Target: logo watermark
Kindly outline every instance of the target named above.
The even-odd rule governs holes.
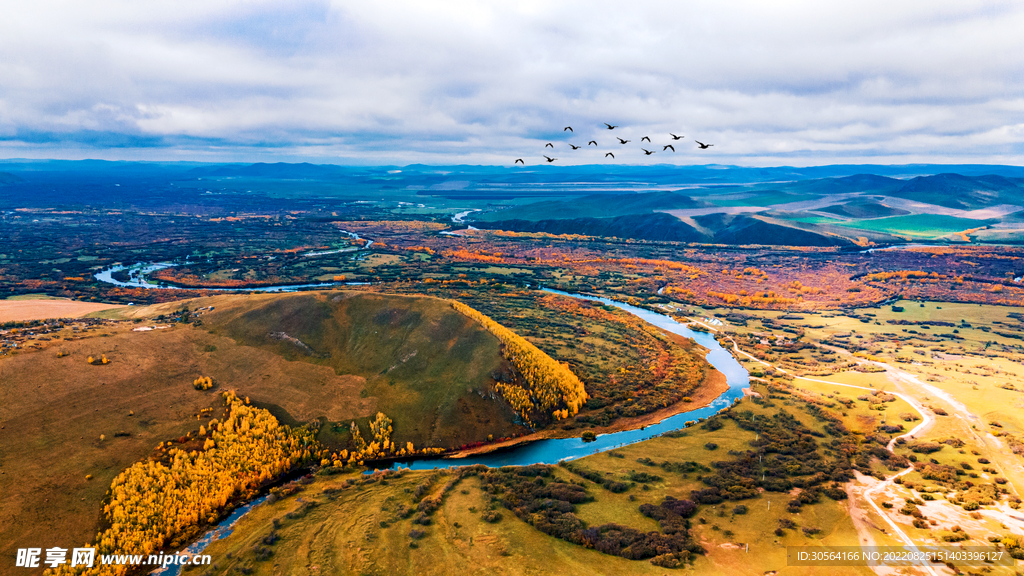
[[[21,568],[37,568],[44,567],[55,568],[66,564],[72,567],[92,567],[97,565],[124,566],[143,566],[162,567],[191,565],[196,566],[211,565],[211,555],[180,553],[168,554],[164,553],[144,555],[134,554],[96,554],[96,548],[77,548],[69,549],[54,547],[49,549],[35,548],[21,548],[17,550],[15,566]]]
[[[915,566],[927,566],[933,564],[942,564],[962,567],[1013,566],[1016,560],[1006,551],[996,547],[968,546],[961,547],[947,546],[921,545],[923,546],[845,546],[787,547],[787,565],[792,566],[885,566],[892,567]]]

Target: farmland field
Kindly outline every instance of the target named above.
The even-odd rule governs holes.
[[[993,222],[989,220],[976,220],[951,216],[931,214],[914,214],[916,215],[898,216],[865,220],[859,220],[855,222],[838,223],[836,225],[859,229],[903,235],[915,238],[923,238],[932,239],[958,232],[984,227]]]
[[[121,306],[97,302],[84,302],[58,298],[14,298],[0,301],[0,323],[7,322],[22,322],[32,320],[42,320],[50,318],[81,317],[98,311],[118,308]]]

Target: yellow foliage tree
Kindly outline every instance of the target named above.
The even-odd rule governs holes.
[[[556,361],[520,336],[482,313],[458,301],[451,301],[454,309],[477,322],[499,339],[503,346],[503,354],[515,367],[525,380],[526,388],[515,384],[497,383],[496,388],[528,423],[532,412],[547,412],[557,407],[564,408],[566,417],[576,414],[588,398],[583,382],[564,365]]]
[[[288,472],[309,456],[309,448],[315,446],[314,433],[303,428],[294,429],[281,425],[268,411],[245,405],[231,393],[225,393],[230,413],[206,441],[203,452],[172,449],[167,452],[168,462],[146,461],[135,464],[116,477],[110,487],[109,503],[102,510],[109,528],[98,534],[94,544],[98,554],[148,554],[169,545],[177,546],[196,534],[201,523],[212,522],[234,497],[253,494],[261,485]],[[48,576],[78,575],[83,576],[124,576],[130,566],[111,566],[99,565],[89,568],[66,564],[46,572]]]

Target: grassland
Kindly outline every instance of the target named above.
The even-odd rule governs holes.
[[[425,525],[403,511],[415,508],[421,490],[427,499],[438,495],[455,474],[443,471],[406,471],[376,482],[361,476],[319,476],[296,495],[255,509],[238,523],[232,535],[207,549],[218,561],[209,574],[228,574],[240,568],[259,574],[359,573],[364,574],[416,573],[421,574],[473,573],[518,574],[664,574],[665,568],[608,555],[543,534],[495,502],[477,476],[467,476],[447,492],[442,504]],[[706,550],[685,573],[762,574],[776,569],[793,574],[869,574],[866,568],[795,568],[786,566],[786,545],[844,545],[858,540],[845,502],[824,498],[793,513],[786,509],[790,494],[766,493],[751,499],[701,506],[692,519],[692,534]],[[756,434],[725,420],[721,429],[690,428],[685,434],[659,438],[574,461],[570,468],[554,467],[554,481],[582,484],[594,500],[578,505],[576,515],[590,526],[612,522],[645,531],[659,531],[657,523],[637,511],[642,503],[660,503],[665,497],[688,498],[692,490],[704,487],[697,474],[666,471],[659,463],[729,459],[729,452],[748,450]],[[796,399],[762,403],[745,402],[735,409],[752,410],[762,418],[783,409],[817,431],[822,425],[801,408],[802,402]],[[614,493],[570,470],[587,470],[610,480],[628,482],[632,474],[646,473],[658,479],[632,483],[626,492]],[[797,527],[776,535],[781,519],[792,521]],[[484,519],[487,512],[499,512],[501,520],[493,524]],[[708,441],[719,444],[715,451],[706,450]],[[269,534],[276,534],[273,546],[265,543]],[[804,528],[820,530],[806,537]],[[735,509],[740,503],[747,507],[744,513]]]
[[[891,522],[917,543],[938,543],[958,525],[967,536],[966,545],[989,545],[989,537],[1024,536],[1024,523],[1013,509],[1019,507],[1024,479],[1024,353],[1018,339],[1020,308],[933,302],[899,301],[885,307],[818,314],[783,314],[759,312],[741,317],[734,314],[722,329],[760,359],[745,359],[752,371],[764,372],[768,378],[822,398],[857,396],[843,411],[856,420],[846,425],[862,434],[914,434],[895,443],[895,453],[909,459],[913,467],[896,482],[880,483],[868,478],[850,485],[864,504],[857,515],[862,536],[878,537],[876,529],[887,529]],[[902,394],[888,402],[876,402],[875,392]],[[876,466],[875,471],[890,478],[893,472]],[[788,371],[786,375],[765,366],[765,362]],[[870,499],[887,520],[867,506]],[[913,400],[915,408],[903,403],[903,397]],[[808,347],[795,350],[794,342],[801,342]]]
[[[153,455],[156,444],[194,432],[221,407],[217,393],[231,388],[288,425],[318,420],[323,424],[317,439],[330,449],[348,447],[351,420],[363,426],[379,410],[393,419],[395,443],[452,448],[527,433],[494,389],[495,378],[507,378],[510,370],[493,335],[437,298],[358,292],[333,291],[291,294],[227,294],[161,304],[102,310],[86,323],[49,326],[46,338],[30,340],[28,347],[0,360],[0,425],[19,434],[0,436],[0,482],[5,483],[0,509],[6,551],[49,538],[70,545],[90,540],[100,526],[97,510],[113,477],[134,463]],[[664,369],[697,370],[682,375],[699,385],[705,376],[689,342],[635,325],[620,312],[600,307],[582,310],[574,300],[539,294],[544,301],[527,323],[549,350],[611,346],[608,354],[637,374],[617,380],[635,385],[639,365],[661,357]],[[557,322],[545,329],[546,318],[570,318],[579,313],[594,313],[606,322],[583,342],[577,337],[580,322]],[[583,353],[574,357],[574,369],[617,372],[620,365],[596,365]],[[213,390],[194,390],[193,381],[200,376],[212,378]],[[503,314],[514,318],[522,309],[509,305]],[[88,358],[107,358],[107,364],[89,364]],[[605,387],[602,397],[621,392]]]
[[[813,224],[834,224],[842,222],[844,221],[842,219],[816,215],[800,215],[800,213],[794,214],[780,214],[774,215],[774,217],[785,220]]]
[[[785,568],[784,545],[896,543],[889,520],[919,542],[935,542],[954,524],[965,528],[971,545],[1024,529],[1010,497],[984,504],[998,489],[1019,497],[1024,486],[1024,308],[903,300],[881,308],[838,308],[910,295],[949,300],[1020,304],[1020,249],[1005,247],[860,252],[747,246],[764,241],[786,243],[796,229],[761,227],[766,217],[700,218],[702,229],[755,224],[750,233],[725,235],[732,248],[693,245],[642,235],[666,221],[644,218],[578,235],[580,222],[565,225],[566,237],[480,232],[439,236],[456,212],[502,204],[519,207],[474,215],[487,219],[602,217],[701,207],[666,193],[581,199],[570,174],[566,185],[508,186],[495,192],[478,181],[466,190],[429,190],[450,177],[412,167],[401,174],[354,174],[342,188],[332,181],[181,179],[172,188],[72,184],[74,197],[42,188],[11,194],[3,219],[0,292],[25,296],[57,295],[92,301],[57,313],[62,301],[0,301],[32,309],[1,321],[77,315],[108,302],[152,302],[183,297],[181,292],[120,289],[94,281],[93,272],[118,262],[175,261],[184,264],[165,273],[192,285],[243,285],[347,279],[460,298],[516,331],[584,377],[595,398],[576,419],[560,423],[559,434],[600,431],[670,410],[677,395],[711,388],[688,377],[704,369],[691,343],[639,327],[619,312],[525,291],[526,282],[601,293],[647,305],[693,306],[728,300],[711,294],[774,293],[791,302],[762,297],[754,306],[790,308],[790,312],[717,308],[699,311],[725,320],[722,330],[758,359],[745,360],[757,377],[793,392],[754,388],[766,401],[746,400],[739,407],[765,417],[785,410],[815,434],[828,434],[808,402],[829,407],[855,438],[884,440],[915,430],[895,451],[917,465],[895,484],[881,445],[847,487],[856,504],[824,498],[791,513],[783,503],[800,495],[778,492],[702,506],[691,529],[707,551],[687,573],[867,573],[862,570]],[[523,432],[490,386],[509,371],[490,335],[445,313],[434,300],[332,292],[326,295],[219,296],[152,308],[109,309],[91,314],[112,321],[0,330],[0,556],[28,546],[75,546],[93,538],[105,492],[114,474],[151,454],[156,443],[188,434],[221,407],[215,393],[233,387],[287,423],[319,419],[322,442],[339,447],[349,440],[345,425],[383,411],[394,419],[396,440],[448,446]],[[253,512],[215,554],[220,572],[293,573],[665,573],[664,569],[590,550],[544,534],[496,505],[478,477],[467,477],[449,491],[429,526],[399,512],[420,501],[412,495],[440,496],[451,476],[427,471],[363,483],[357,473],[319,476],[299,492]],[[627,483],[640,472],[659,476],[617,494],[564,468],[553,469],[558,480],[582,483],[594,499],[575,510],[591,526],[617,521],[645,531],[660,527],[638,509],[668,496],[684,498],[707,485],[696,476],[663,469],[659,462],[727,462],[752,447],[759,435],[727,419],[719,430],[692,426],[684,436],[666,437],[577,461],[599,477]],[[996,222],[923,214],[891,218],[897,211],[854,201],[835,213],[861,220],[841,223],[805,211],[776,215],[867,244],[895,242],[888,232],[913,240],[1018,242],[1021,231],[1009,227],[967,232]],[[845,192],[891,192],[905,183],[885,178],[786,183],[788,169],[763,186],[699,191],[721,206],[763,208]],[[989,207],[974,183],[923,190],[920,178],[908,197],[953,207]],[[935,272],[935,279],[866,280],[878,270]],[[596,189],[657,185],[620,175]],[[891,510],[915,501],[928,525]],[[939,482],[926,466],[952,467],[956,477]],[[349,229],[376,241],[371,251],[340,231]],[[216,384],[212,392],[192,389],[196,376],[209,376]],[[1015,202],[1015,183],[992,198]],[[370,191],[389,198],[379,204],[362,202]],[[426,278],[444,281],[443,289],[414,283]],[[487,510],[504,514],[496,524],[481,518]],[[776,536],[782,518],[798,524]],[[966,499],[980,504],[973,514],[961,505]],[[74,211],[52,210],[66,200]],[[933,442],[938,450],[913,450]]]

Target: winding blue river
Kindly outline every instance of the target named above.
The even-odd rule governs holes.
[[[208,545],[214,541],[227,537],[232,533],[235,524],[254,507],[259,505],[266,501],[269,496],[263,496],[235,510],[215,527],[206,532],[201,538],[179,552],[190,557],[202,553]],[[178,576],[182,571],[182,565],[168,565],[151,571],[150,574],[156,576]]]
[[[514,465],[527,465],[539,463],[552,464],[562,460],[578,458],[651,438],[666,432],[684,428],[687,422],[708,417],[729,406],[743,395],[742,389],[749,386],[749,374],[728,350],[722,347],[711,334],[692,330],[668,316],[607,298],[574,294],[551,289],[541,289],[547,292],[599,302],[622,309],[651,324],[670,332],[691,338],[709,350],[706,358],[710,364],[726,376],[729,388],[707,406],[672,416],[660,422],[641,429],[598,435],[596,441],[584,442],[579,438],[541,440],[504,451],[456,459],[417,460],[400,466],[415,469],[443,468],[481,464],[491,467]]]
[[[336,286],[351,285],[364,285],[368,282],[332,282],[249,287],[228,288],[218,287],[185,287],[173,285],[153,283],[148,280],[147,275],[158,270],[169,268],[178,264],[168,262],[160,263],[139,263],[128,266],[122,265],[116,265],[98,272],[94,276],[97,280],[103,282],[121,287],[170,290],[195,290],[225,292],[292,292],[305,289],[328,289]],[[129,269],[129,281],[120,281],[113,278],[113,273]]]
[[[116,265],[93,274],[96,280],[121,287],[128,288],[160,289],[171,290],[203,290],[223,292],[293,292],[298,290],[319,288],[326,289],[337,286],[352,285],[364,285],[368,282],[330,282],[278,285],[257,287],[244,287],[226,288],[222,287],[200,288],[194,288],[150,282],[147,276],[153,272],[180,265],[172,262],[160,262],[158,263],[138,263],[130,265]],[[302,257],[316,257],[342,253],[366,251],[374,244],[373,240],[366,239],[367,243],[362,246],[354,246],[334,250],[307,252]],[[113,278],[113,273],[128,270],[128,281],[120,281]],[[358,234],[342,230],[341,233],[345,234],[354,240],[363,240]]]
[[[552,289],[540,288],[546,292],[597,302],[616,307],[634,315],[651,324],[670,332],[691,338],[709,350],[706,360],[727,377],[728,389],[707,406],[673,416],[643,429],[598,435],[596,441],[584,443],[580,438],[539,440],[519,447],[494,453],[456,459],[437,459],[417,460],[400,466],[416,469],[442,468],[480,464],[495,467],[509,465],[526,465],[538,463],[552,464],[562,460],[573,459],[651,438],[660,434],[685,427],[686,422],[708,417],[727,407],[742,396],[742,389],[749,386],[749,375],[739,362],[708,333],[694,331],[666,315],[606,298],[565,292]],[[140,263],[129,266],[115,266],[95,274],[97,280],[125,287],[159,289],[183,289],[176,286],[151,284],[146,277],[151,272],[176,265],[171,263],[144,264]],[[308,288],[325,288],[341,285],[366,284],[361,282],[342,282],[336,283],[285,285],[256,288],[217,288],[211,289],[225,292],[246,291],[273,292],[298,290]],[[123,282],[112,278],[113,272],[130,269],[129,282]]]

